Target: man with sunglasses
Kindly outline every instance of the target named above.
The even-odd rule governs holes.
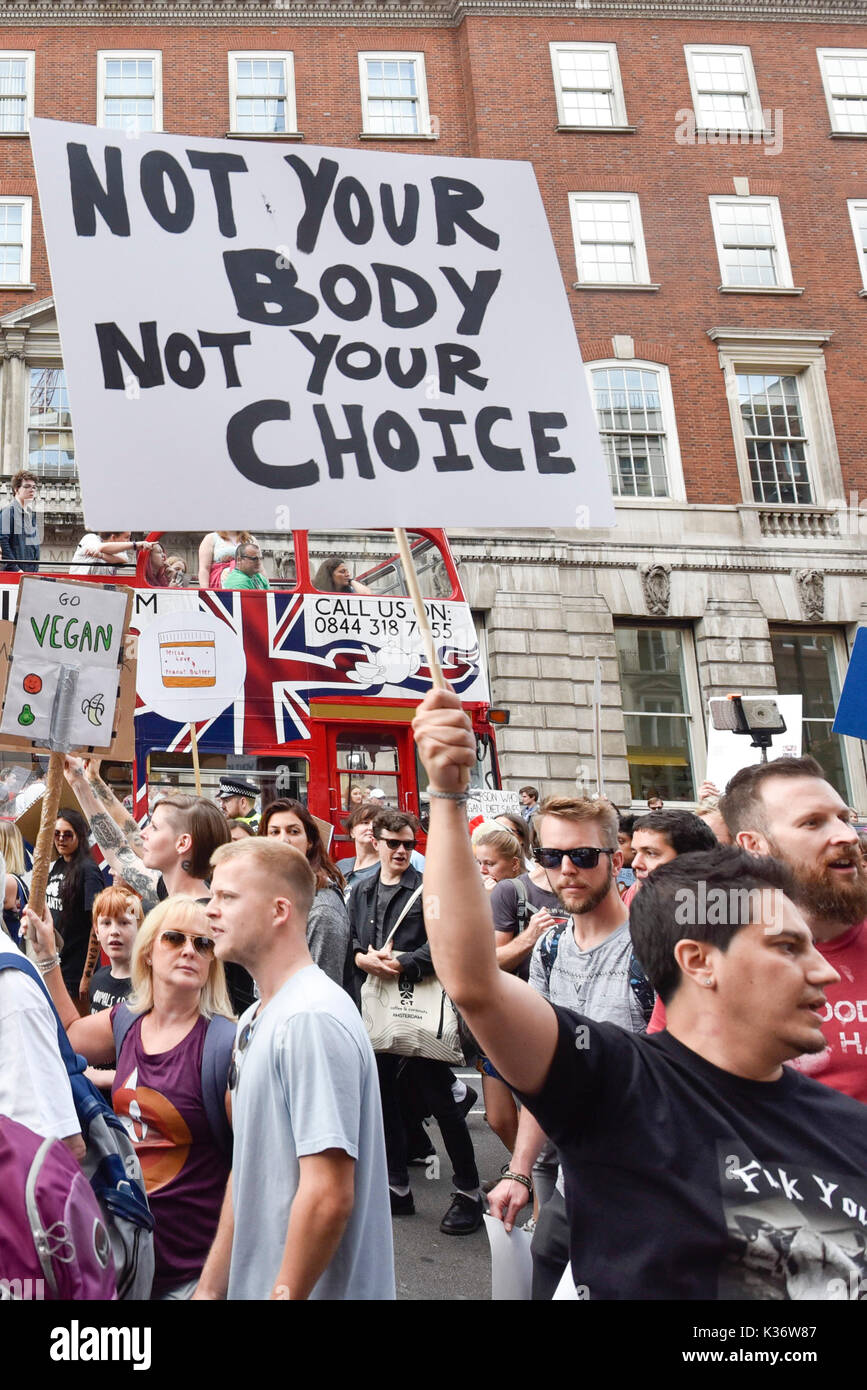
[[[352,948],[359,989],[367,976],[416,982],[434,973],[427,936],[422,900],[422,875],[411,866],[410,857],[415,847],[419,821],[408,813],[387,809],[378,813],[372,823],[380,860],[379,869],[355,884],[347,904],[352,932]],[[435,1116],[453,1166],[454,1198],[439,1227],[445,1234],[470,1234],[481,1226],[484,1211],[472,1142],[463,1112],[452,1094],[453,1076],[447,1064],[424,1058],[409,1058],[380,1053],[376,1055],[383,1111],[392,1215],[409,1216],[416,1212],[408,1174],[406,1121],[408,1115]],[[399,922],[393,939],[388,939]]]
[[[654,996],[640,974],[647,993],[641,994],[626,912],[615,879],[623,863],[618,844],[619,815],[607,799],[548,798],[541,803],[534,819],[539,846],[532,850],[564,915],[540,936],[531,956],[529,984],[552,1003],[575,1010],[599,1022],[615,1023],[631,1032],[645,1031]],[[547,1141],[545,1133],[528,1109],[523,1107],[508,1175],[489,1195],[490,1212],[511,1229],[518,1211],[530,1198],[530,1181],[545,1189],[533,1239],[533,1299],[550,1301],[568,1261],[568,1229],[562,1177],[549,1147],[542,1164],[533,1169]],[[550,1190],[556,1169],[556,1185]]]

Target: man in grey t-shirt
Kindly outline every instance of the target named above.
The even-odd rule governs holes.
[[[391,1226],[378,1080],[374,1057],[359,1014],[347,995],[312,962],[306,942],[306,922],[316,879],[303,855],[292,847],[259,837],[222,845],[213,856],[212,896],[207,909],[216,939],[216,956],[242,964],[257,981],[261,998],[240,1019],[230,1080],[235,1138],[232,1175],[218,1231],[194,1298],[392,1300],[395,1296]]]
[[[617,843],[618,814],[607,800],[550,798],[540,805],[535,822],[539,847],[532,851],[537,862],[544,867],[568,924],[551,928],[537,940],[530,963],[530,984],[553,1003],[575,1010],[594,1020],[615,1023],[633,1032],[645,1032],[648,1014],[630,982],[633,953],[627,913],[615,884],[623,859]],[[533,1243],[533,1299],[550,1299],[568,1260],[568,1233],[561,1181],[541,1207]],[[489,1195],[490,1211],[510,1228],[519,1209],[529,1197],[525,1186],[546,1140],[544,1132],[526,1107],[522,1113],[509,1171],[519,1177],[506,1177]]]

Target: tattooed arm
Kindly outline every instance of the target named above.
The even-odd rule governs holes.
[[[144,846],[139,826],[115,795],[99,775],[101,760],[94,758],[84,759],[84,775],[95,796],[123,833],[131,850],[137,855],[141,856]]]
[[[144,913],[149,911],[159,903],[156,888],[159,874],[146,868],[139,857],[130,848],[122,832],[102,806],[86,777],[80,760],[67,757],[65,761],[65,774],[88,820],[91,831],[116,878],[121,879],[141,897]]]

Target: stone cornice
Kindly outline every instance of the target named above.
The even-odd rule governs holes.
[[[29,27],[126,25],[131,26],[272,26],[277,22],[288,26],[453,27],[469,16],[514,17],[568,16],[572,18],[725,21],[797,22],[842,24],[867,23],[867,0],[0,0],[0,25],[19,22]]]
[[[823,571],[827,577],[852,577],[864,579],[864,557],[855,550],[832,555],[818,548],[805,547],[785,553],[773,549],[739,546],[736,550],[719,547],[653,546],[643,543],[612,543],[605,546],[587,543],[571,545],[562,541],[540,540],[535,551],[531,551],[532,541],[512,538],[483,542],[462,539],[450,533],[450,545],[457,561],[464,564],[508,564],[539,565],[578,569],[631,569],[642,563],[664,562],[675,572],[739,572],[789,575],[794,566],[810,565]]]

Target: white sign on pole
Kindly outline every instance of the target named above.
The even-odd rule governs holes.
[[[203,530],[241,524],[253,528],[434,524],[609,526],[615,521],[609,485],[562,277],[531,164],[308,147],[294,149],[151,133],[128,140],[115,131],[34,119],[31,135],[76,436],[76,456],[89,526],[106,529],[132,517],[140,528]]]
[[[226,623],[210,613],[181,611],[158,617],[141,629],[138,650],[137,691],[145,706],[156,713],[176,721],[191,722],[216,717],[236,698],[243,684],[246,671],[246,660],[243,645]]]
[[[75,671],[74,691],[63,712],[64,752],[79,748],[106,748],[111,743],[119,679],[119,665],[129,593],[124,589],[26,576],[22,581],[0,732],[45,743],[58,736],[55,696],[64,666]]]
[[[733,775],[740,769],[762,761],[761,749],[752,747],[749,735],[716,729],[709,718],[706,780],[712,782],[722,793]],[[802,737],[802,709],[803,697],[799,695],[775,695],[774,699],[787,726],[784,733],[774,735],[767,755],[769,761],[785,756],[801,757]]]
[[[521,806],[518,793],[499,789],[472,789],[466,809],[470,820],[480,815],[491,820],[506,812],[520,814]]]

